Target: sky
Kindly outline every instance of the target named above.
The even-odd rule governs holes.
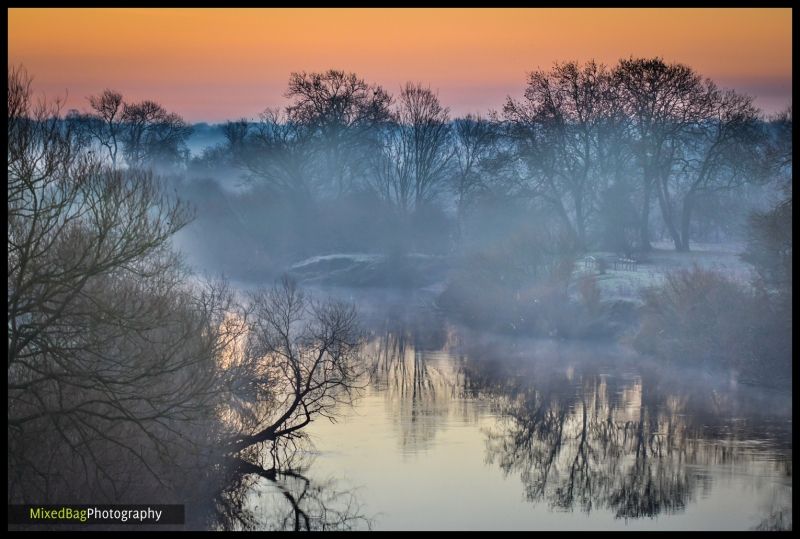
[[[406,80],[430,85],[454,116],[500,109],[507,96],[521,97],[529,71],[550,68],[555,61],[594,59],[610,65],[630,56],[660,56],[669,62],[683,62],[722,86],[749,93],[766,113],[776,112],[791,104],[791,9],[765,8],[615,8],[437,9],[295,8],[291,9],[155,8],[14,8],[8,10],[8,65],[23,65],[34,78],[34,91],[66,99],[65,108],[87,109],[87,97],[109,87],[119,91],[129,100],[153,99],[192,122],[256,117],[262,110],[287,104],[283,96],[291,72],[337,69],[351,71],[396,95]]]

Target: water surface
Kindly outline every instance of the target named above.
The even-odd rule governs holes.
[[[667,368],[638,356],[620,345],[594,342],[563,342],[484,334],[449,324],[425,301],[406,297],[406,301],[361,305],[371,334],[365,353],[369,374],[362,397],[334,423],[318,419],[309,429],[315,448],[307,453],[302,475],[278,477],[278,483],[256,479],[243,497],[257,528],[455,529],[592,530],[600,529],[717,530],[791,527],[791,395],[736,385],[705,372]]]

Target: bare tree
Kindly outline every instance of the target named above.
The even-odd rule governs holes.
[[[689,125],[694,125],[706,117],[710,109],[710,103],[700,76],[689,67],[682,64],[667,64],[660,58],[632,58],[621,60],[613,71],[614,83],[618,90],[628,121],[629,136],[641,175],[642,192],[640,220],[640,249],[647,250],[651,249],[649,229],[651,198],[655,188],[661,209],[676,245],[680,243],[677,230],[668,224],[673,222],[671,215],[672,209],[667,203],[663,189],[664,179],[669,177],[676,157],[677,141]]]
[[[711,81],[706,81],[706,96],[711,109],[696,124],[687,126],[686,132],[675,143],[678,147],[674,172],[661,175],[657,184],[659,196],[670,211],[665,213],[665,217],[680,221],[667,223],[670,230],[677,230],[676,249],[688,252],[691,221],[697,197],[701,194],[733,189],[765,175],[766,169],[762,151],[764,134],[758,116],[758,110],[753,106],[751,97],[731,91],[720,92]]]
[[[492,123],[480,116],[469,115],[454,121],[453,130],[453,135],[455,150],[454,160],[457,172],[455,176],[454,187],[456,197],[458,230],[461,235],[463,218],[469,204],[477,193],[487,188],[487,180],[484,173],[483,166],[490,157],[496,154],[496,144],[498,140],[498,131]]]
[[[372,171],[370,182],[374,191],[384,200],[399,210],[402,215],[409,212],[412,206],[414,185],[409,162],[405,157],[406,152],[404,138],[400,127],[395,124],[383,129],[381,139],[382,144],[380,152],[376,153],[371,157]]]
[[[159,104],[149,100],[138,103],[124,104],[122,114],[124,125],[122,140],[124,144],[123,150],[128,166],[134,168],[139,168],[149,164],[173,164],[187,159],[188,153],[185,142],[193,130],[181,117],[174,113],[170,113]]]
[[[97,141],[102,146],[108,151],[112,166],[116,166],[119,146],[118,140],[123,132],[123,110],[124,106],[122,94],[113,90],[106,89],[101,94],[87,98],[94,113],[93,121],[88,123],[89,132]]]
[[[790,106],[769,119],[770,135],[767,146],[767,162],[774,165],[777,179],[787,180],[784,184],[791,190],[792,139],[792,107]]]
[[[337,70],[329,70],[322,73],[291,73],[286,97],[292,101],[286,108],[286,116],[289,123],[301,125],[312,132],[319,169],[316,173],[330,182],[336,196],[340,196],[352,190],[357,182],[361,181],[366,170],[364,164],[368,155],[376,149],[378,129],[391,119],[389,107],[392,98],[382,87],[368,83],[355,74]]]
[[[354,127],[361,130],[368,129],[389,119],[388,105],[392,99],[380,86],[369,84],[355,74],[336,70],[330,70],[323,73],[292,73],[286,95],[293,103],[287,107],[287,113],[291,121],[315,126],[325,134],[332,135],[345,127]]]
[[[268,381],[260,391],[256,391],[237,408],[242,410],[236,421],[242,432],[229,446],[230,452],[236,454],[262,442],[271,442],[271,468],[278,469],[291,458],[298,444],[308,437],[302,429],[318,417],[334,420],[337,407],[351,402],[360,387],[361,368],[356,355],[360,341],[356,323],[356,313],[352,306],[337,302],[319,303],[308,297],[289,278],[285,277],[270,290],[258,291],[250,296],[251,318],[246,348],[246,362],[256,374],[256,379]]]
[[[243,118],[235,121],[228,121],[222,126],[222,130],[227,142],[229,150],[235,155],[241,152],[250,129],[250,123],[247,119]]]
[[[791,323],[792,271],[792,188],[791,177],[792,155],[792,114],[791,107],[771,118],[769,127],[771,134],[767,144],[767,162],[782,191],[783,198],[769,210],[752,212],[748,219],[747,242],[742,258],[754,266],[760,281],[766,288],[778,292],[788,304],[784,305],[790,328]]]
[[[314,152],[312,142],[313,133],[307,126],[289,121],[288,117],[278,109],[267,109],[260,116],[260,120],[245,139],[245,148],[236,157],[236,162],[246,170],[251,182],[258,184],[274,195],[286,195],[303,199],[309,199],[318,191],[320,179],[315,176],[313,169]]]
[[[405,216],[434,199],[450,177],[454,151],[452,144],[448,109],[441,106],[437,94],[430,89],[418,84],[407,83],[400,93],[397,107],[394,113],[394,124],[384,129],[383,152],[377,159],[377,192],[386,198]]]
[[[746,251],[743,256],[745,260],[753,264],[760,278],[767,286],[778,290],[785,294],[791,299],[792,279],[792,201],[791,197],[779,203],[775,208],[765,212],[754,212],[749,219],[748,239]]]
[[[528,155],[528,166],[535,169],[533,178],[541,182],[540,192],[574,234],[582,248],[586,247],[587,223],[594,212],[603,177],[600,173],[601,136],[606,134],[602,128],[610,123],[613,106],[607,102],[612,95],[611,77],[606,67],[592,61],[582,66],[574,62],[556,64],[550,72],[538,71],[531,73],[523,101],[508,100],[504,109],[505,117],[515,125],[515,133],[525,142],[519,148]]]
[[[23,69],[10,69],[8,76],[8,403],[9,501],[45,503],[92,499],[113,501],[180,498],[176,490],[202,475],[186,476],[184,466],[195,467],[212,459],[215,435],[217,354],[222,341],[219,325],[226,295],[219,289],[200,294],[185,286],[183,267],[169,246],[168,238],[192,217],[183,204],[166,197],[152,173],[113,170],[80,147],[60,119],[58,105],[31,104],[30,81]]]

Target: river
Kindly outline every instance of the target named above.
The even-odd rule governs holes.
[[[792,507],[791,394],[742,386],[705,372],[671,368],[639,356],[622,344],[528,339],[477,332],[450,323],[436,311],[426,294],[385,293],[381,295],[336,291],[357,303],[369,335],[363,354],[368,372],[361,395],[351,407],[341,408],[335,422],[319,419],[308,428],[313,446],[303,451],[301,471],[273,482],[258,478],[248,485],[241,499],[255,529],[489,530],[728,530],[790,528]]]

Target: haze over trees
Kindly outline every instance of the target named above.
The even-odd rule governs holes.
[[[359,344],[352,307],[308,300],[287,280],[270,292],[261,292],[243,306],[224,282],[194,280],[169,239],[194,218],[188,207],[167,191],[164,182],[141,164],[150,162],[152,140],[143,135],[146,146],[129,148],[127,135],[119,135],[127,168],[113,167],[113,142],[94,140],[110,151],[108,160],[101,158],[74,124],[61,120],[58,103],[32,101],[29,76],[21,67],[8,72],[8,387],[9,503],[136,502],[189,503],[194,526],[213,516],[210,507],[247,448],[266,441],[273,445],[276,468],[279,448],[302,437],[300,430],[318,415],[328,416],[355,391],[353,357]],[[183,120],[146,101],[140,126],[146,133],[154,114],[180,126]],[[161,137],[159,143],[173,148],[173,141]]]
[[[153,501],[197,504],[199,516],[224,506],[232,475],[254,474],[272,481],[280,474],[303,483],[294,461],[312,420],[331,419],[360,393],[364,371],[360,356],[364,333],[353,305],[310,297],[287,272],[318,283],[427,289],[435,306],[455,323],[485,331],[563,339],[627,338],[641,353],[669,362],[728,369],[746,382],[782,386],[791,372],[791,221],[792,113],[765,118],[749,96],[719,87],[688,66],[653,58],[628,58],[615,65],[566,62],[529,73],[519,96],[509,97],[501,110],[455,118],[433,88],[411,81],[394,94],[345,70],[291,74],[283,107],[273,103],[256,119],[237,119],[218,126],[219,143],[194,154],[188,150],[194,127],[155,101],[130,102],[110,88],[87,98],[87,110],[62,113],[58,101],[33,100],[30,77],[21,67],[8,70],[8,388],[9,502]],[[672,273],[633,301],[603,301],[596,281],[611,260],[633,266],[664,250],[662,240],[684,257],[701,242],[739,242],[752,276],[738,280],[701,268]],[[554,426],[567,420],[564,412],[522,401],[511,410],[517,422],[508,436],[545,420]],[[680,491],[656,509],[618,505],[619,492],[606,488],[601,497],[621,512],[655,515],[683,502]],[[238,291],[223,279],[200,277],[201,269],[257,286],[255,290]],[[531,467],[505,455],[499,445],[493,449],[507,473]],[[532,476],[532,496],[556,499],[564,493],[539,488]],[[593,471],[576,445],[581,474]],[[638,425],[639,439],[658,425]]]

